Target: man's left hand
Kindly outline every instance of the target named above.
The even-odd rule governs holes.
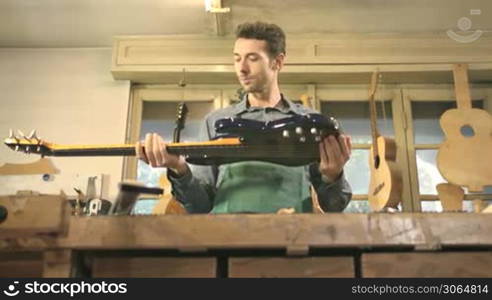
[[[332,135],[325,137],[319,145],[320,157],[320,161],[319,170],[324,178],[324,180],[330,183],[338,179],[342,172],[345,165],[350,158],[352,145],[350,136],[347,136],[342,134],[336,138]]]

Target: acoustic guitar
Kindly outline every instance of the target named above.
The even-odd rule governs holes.
[[[379,73],[377,71],[372,74],[369,96],[371,126],[372,144],[370,150],[369,160],[370,172],[370,180],[368,198],[372,211],[380,211],[386,208],[396,208],[401,201],[402,183],[401,171],[396,163],[396,157],[397,149],[396,142],[392,139],[381,135],[377,127],[377,116],[375,99],[375,95],[377,90]]]
[[[456,185],[467,187],[470,192],[482,192],[485,185],[492,185],[492,117],[487,111],[480,109],[472,108],[468,79],[468,68],[467,64],[456,64],[453,68],[457,108],[448,110],[441,116],[440,123],[442,129],[445,135],[445,140],[440,146],[438,151],[437,160],[438,168],[442,176],[449,182]]]
[[[200,165],[217,165],[248,160],[255,160],[276,163],[291,166],[300,166],[319,161],[319,149],[318,144],[321,139],[329,135],[339,136],[339,125],[336,119],[332,117],[328,118],[319,114],[310,114],[306,115],[299,115],[269,122],[263,122],[239,118],[228,118],[218,120],[215,125],[217,135],[214,140],[199,142],[169,143],[166,150],[172,154],[183,155],[188,163]],[[33,134],[29,136],[15,136],[11,130],[9,138],[5,139],[4,143],[13,150],[39,154],[43,156],[135,156],[135,145],[131,144],[107,145],[58,145],[41,140]]]

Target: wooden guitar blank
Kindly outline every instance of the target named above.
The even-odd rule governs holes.
[[[156,204],[153,209],[152,214],[160,215],[167,214],[173,215],[180,214],[188,214],[188,213],[181,203],[175,199],[171,192],[171,184],[164,173],[160,177],[159,183],[160,187],[164,189],[164,194],[158,199]]]
[[[173,196],[166,207],[165,214],[177,214],[181,215],[184,214],[188,214],[188,213],[181,203],[177,201]]]
[[[42,158],[33,163],[21,164],[17,164],[7,163],[1,166],[0,167],[0,175],[16,175],[39,174],[58,174],[59,170],[55,167],[51,159],[47,158]]]
[[[453,184],[447,183],[441,183],[436,186],[438,193],[442,206],[444,212],[455,211],[463,211],[464,190],[459,186]]]
[[[441,116],[440,123],[446,137],[445,141],[440,145],[437,157],[437,162],[438,168],[442,176],[449,182],[456,185],[467,187],[470,192],[482,192],[485,185],[492,185],[492,117],[486,110],[471,108],[471,104],[470,95],[468,87],[467,65],[463,64],[454,65],[457,104],[458,108],[448,110]],[[470,133],[470,127],[473,131],[473,135],[466,136],[462,133],[463,129],[467,129]]]
[[[492,213],[492,204],[489,205],[484,209],[480,212],[482,213]]]
[[[478,213],[482,212],[483,210],[487,208],[489,202],[483,199],[476,199],[472,201],[473,207],[473,212]]]

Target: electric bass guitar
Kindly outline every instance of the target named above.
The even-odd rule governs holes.
[[[339,136],[340,132],[339,124],[334,117],[326,117],[320,114],[310,114],[306,115],[298,115],[270,122],[263,122],[239,118],[227,118],[218,120],[215,125],[217,135],[213,140],[200,142],[167,143],[167,151],[172,154],[183,155],[188,163],[200,165],[217,165],[248,160],[255,160],[276,163],[291,166],[300,166],[319,161],[319,152],[318,143],[325,137],[329,135]],[[135,144],[105,145],[60,145],[47,142],[37,138],[35,132],[28,136],[23,135],[17,136],[11,131],[10,136],[3,142],[13,150],[38,154],[45,156],[135,156]]]

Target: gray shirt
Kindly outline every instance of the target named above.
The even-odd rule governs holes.
[[[214,196],[220,183],[221,166],[199,166],[190,164],[190,171],[179,178],[169,168],[167,174],[172,185],[174,197],[182,203],[189,213],[207,213],[212,210],[214,203]],[[250,107],[246,96],[237,104],[221,109],[212,112],[207,115],[205,121],[199,134],[199,140],[203,141],[212,139],[216,134],[214,125],[216,121],[223,118],[238,117],[266,122],[285,118],[297,114],[301,114],[318,113],[313,110],[285,99],[282,94],[282,99],[276,107]],[[306,175],[316,191],[321,208],[326,212],[333,212],[342,211],[348,204],[351,198],[352,194],[351,188],[343,173],[338,179],[331,183],[327,183],[323,180],[319,170],[319,163],[313,163],[304,167]]]

